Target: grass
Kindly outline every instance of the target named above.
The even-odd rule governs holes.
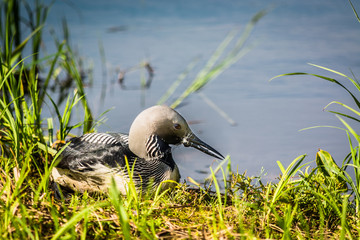
[[[221,109],[201,91],[207,84],[217,78],[222,73],[238,61],[251,50],[252,46],[247,46],[246,43],[256,23],[267,14],[268,10],[262,10],[253,16],[249,23],[248,23],[240,36],[236,38],[240,30],[235,29],[229,33],[219,45],[212,55],[190,84],[186,88],[170,105],[174,109],[180,105],[184,100],[194,93],[198,93],[204,101],[206,103],[211,107],[231,125],[236,125],[236,122]],[[175,94],[178,87],[196,65],[199,59],[194,59],[187,67],[184,72],[180,74],[178,78],[169,88],[159,100],[157,104],[162,104],[168,101],[171,96]],[[232,47],[231,44],[232,42],[235,42]]]
[[[41,48],[32,45],[33,53],[27,57],[22,52],[35,37],[33,44],[39,44],[48,8],[37,1],[40,21],[28,20],[34,23],[27,37],[17,35],[23,27],[14,18],[19,17],[19,8],[23,1],[7,1],[0,4],[1,21],[0,80],[0,239],[156,239],[335,239],[358,239],[360,235],[359,209],[360,205],[360,158],[359,153],[360,135],[346,122],[360,119],[359,109],[337,102],[331,102],[342,106],[351,113],[336,112],[348,135],[350,153],[344,160],[342,166],[338,166],[328,151],[320,150],[314,158],[315,167],[311,168],[304,155],[299,156],[287,167],[278,162],[281,173],[277,181],[264,183],[260,177],[251,177],[232,168],[230,157],[210,174],[205,184],[200,184],[191,179],[192,184],[185,182],[177,185],[173,191],[160,192],[150,195],[137,193],[130,182],[127,196],[122,196],[112,183],[107,194],[76,193],[65,199],[57,200],[51,188],[50,173],[61,151],[60,147],[75,128],[82,128],[84,132],[93,131],[94,121],[84,93],[84,83],[77,57],[67,41],[56,41],[57,52],[38,58]],[[78,91],[65,98],[63,108],[51,96],[50,85],[60,78],[59,72],[65,72]],[[355,86],[354,90],[345,87],[340,81],[322,76],[316,76],[336,84],[350,93],[357,107],[356,91],[360,89],[356,79],[322,67],[326,71],[330,71],[350,81]],[[72,111],[78,105],[84,109],[84,120],[71,126]],[[45,103],[55,113],[53,118],[43,119],[41,113]],[[206,79],[212,79],[217,70],[209,63],[204,71],[208,74],[213,71]],[[128,166],[128,171],[132,171],[132,166]],[[349,170],[354,172],[350,177]]]
[[[264,185],[260,179],[246,176],[237,172],[231,172],[226,177],[227,181],[226,194],[217,187],[212,191],[208,188],[190,188],[185,184],[180,184],[175,191],[158,194],[154,196],[138,196],[131,189],[126,197],[121,196],[114,186],[110,187],[109,195],[102,195],[74,194],[71,198],[62,201],[53,199],[52,193],[47,189],[35,205],[28,184],[23,181],[28,175],[26,169],[20,173],[20,177],[15,183],[12,178],[5,179],[6,193],[2,195],[1,202],[5,205],[1,208],[2,224],[3,228],[1,232],[3,238],[49,238],[53,239],[64,238],[93,238],[97,239],[108,238],[142,239],[165,238],[203,238],[207,239],[228,238],[246,239],[250,238],[285,239],[303,238],[338,239],[358,238],[359,229],[357,215],[349,201],[349,195],[341,195],[338,188],[331,186],[325,182],[321,171],[301,172],[299,168],[306,156],[300,156],[284,171],[279,184],[268,183]],[[213,184],[217,185],[218,179],[213,175]],[[295,180],[291,177],[295,174],[300,176]]]

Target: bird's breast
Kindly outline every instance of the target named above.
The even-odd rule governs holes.
[[[85,192],[85,191],[92,192],[106,192],[111,185],[113,179],[119,191],[124,195],[126,195],[129,187],[130,180],[131,178],[138,192],[155,192],[159,185],[162,191],[174,186],[174,182],[179,182],[180,178],[179,168],[176,165],[172,168],[160,161],[150,162],[144,160],[137,163],[134,161],[135,167],[133,169],[131,164],[129,168],[131,172],[129,173],[126,168],[115,168],[104,165],[100,163],[92,166],[91,170],[85,171],[79,171],[67,169],[54,168],[52,174],[54,181],[63,186],[73,189],[74,191]]]

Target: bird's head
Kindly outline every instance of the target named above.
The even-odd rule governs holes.
[[[201,140],[192,132],[185,119],[181,115],[171,108],[163,105],[161,106],[153,106],[141,112],[136,118],[132,124],[129,134],[129,146],[131,151],[141,158],[149,158],[149,147],[159,144],[160,149],[162,144],[170,144],[177,145],[182,144],[186,147],[193,147],[209,155],[220,159],[224,158],[219,152]]]

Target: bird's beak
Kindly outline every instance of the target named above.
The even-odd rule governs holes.
[[[209,155],[222,160],[224,158],[220,153],[210,146],[198,138],[195,134],[192,133],[184,137],[182,142],[185,147],[193,147]]]

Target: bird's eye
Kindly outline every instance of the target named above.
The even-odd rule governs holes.
[[[175,129],[180,130],[181,129],[181,125],[177,123],[175,123],[174,126]]]

